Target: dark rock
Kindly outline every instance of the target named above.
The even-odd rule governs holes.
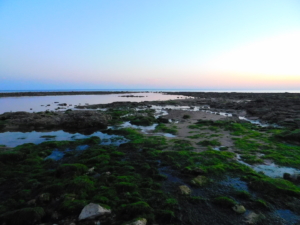
[[[0,120],[5,120],[5,126],[3,129],[7,130],[30,129],[58,128],[72,129],[75,128],[106,128],[108,123],[111,118],[110,116],[98,111],[82,111],[78,110],[76,111],[69,111],[68,113],[60,112],[52,113],[48,112],[38,113],[16,112],[11,112],[0,115]]]
[[[166,118],[164,118],[160,116],[161,117],[158,117],[157,121],[160,123],[169,123],[169,120]]]

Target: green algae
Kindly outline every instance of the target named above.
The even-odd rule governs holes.
[[[214,139],[212,140],[204,140],[197,143],[198,145],[207,146],[220,146],[221,144],[218,140]]]
[[[229,207],[227,208],[235,206],[238,203],[233,199],[232,199],[229,197],[223,196],[219,196],[221,197],[217,197],[213,199],[213,202],[218,205],[224,207]]]
[[[123,144],[119,147],[113,146],[99,146],[100,139],[93,139],[70,142],[48,142],[37,145],[30,144],[18,147],[2,157],[11,159],[1,164],[6,166],[3,175],[5,180],[10,176],[20,181],[18,182],[10,181],[13,189],[17,195],[9,195],[4,201],[5,207],[0,208],[0,214],[5,215],[6,212],[13,212],[17,204],[19,210],[25,208],[28,201],[41,193],[49,193],[50,199],[61,198],[57,209],[65,216],[72,214],[78,214],[85,204],[93,202],[105,205],[113,210],[118,224],[138,218],[146,218],[149,223],[169,224],[178,221],[176,217],[182,197],[163,191],[163,183],[168,179],[166,175],[160,174],[158,169],[159,165],[169,166],[176,171],[187,171],[191,174],[199,171],[210,179],[230,174],[242,176],[252,190],[270,196],[276,197],[275,193],[283,197],[290,196],[298,196],[299,188],[289,182],[275,180],[256,173],[250,168],[235,161],[235,153],[225,151],[214,151],[209,146],[207,150],[199,153],[194,152],[190,141],[176,139],[168,141],[163,137],[155,136],[147,137],[135,129],[125,128],[113,132],[123,135],[131,141],[129,143]],[[245,137],[236,139],[239,150],[244,152],[242,156],[251,156],[257,152],[264,152],[265,156],[271,153],[271,140],[255,132],[248,131],[250,128],[244,125],[231,127],[231,123],[217,123],[212,124],[219,129],[232,129],[232,132],[237,132]],[[209,204],[209,202],[225,207],[236,204],[235,198],[251,203],[260,208],[265,208],[263,202],[269,203],[262,199],[254,200],[249,192],[242,191],[233,193],[233,196],[213,197],[209,200],[198,196],[184,197],[193,204]],[[91,146],[86,150],[79,153],[69,155],[64,157],[63,162],[56,162],[52,160],[41,160],[46,154],[45,152],[57,147],[61,149],[82,144],[87,143]],[[246,145],[250,138],[258,139],[254,146]],[[36,206],[47,210],[47,206],[45,203],[38,202]],[[291,147],[281,146],[288,152]],[[94,168],[93,172],[88,172],[88,168]],[[276,143],[277,149],[282,145]],[[18,162],[17,166],[13,165]],[[19,183],[23,184],[18,187]]]
[[[162,123],[158,124],[155,128],[155,132],[161,132],[173,134],[173,135],[177,134],[178,131],[176,126],[174,125],[167,125],[169,126],[165,125],[167,124]]]

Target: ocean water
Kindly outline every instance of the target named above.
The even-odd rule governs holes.
[[[73,109],[77,105],[81,106],[95,104],[105,104],[115,102],[127,101],[136,102],[148,101],[165,100],[169,100],[181,98],[186,98],[185,96],[177,95],[168,95],[161,93],[141,93],[134,93],[133,96],[144,96],[142,97],[123,97],[129,94],[116,94],[94,95],[69,95],[47,96],[33,96],[11,97],[0,97],[0,114],[7,112],[25,111],[28,112],[37,112],[49,110],[53,111],[59,108],[64,108],[59,110]],[[59,106],[60,103],[66,103],[68,106]]]
[[[253,89],[171,89],[163,88],[161,89],[61,89],[35,90],[0,90],[0,93],[4,93],[23,92],[58,92],[79,91],[107,91],[109,92],[120,91],[145,92],[234,92],[253,93],[283,93],[287,92],[292,93],[300,93],[300,89],[291,90],[283,89],[272,90],[262,89],[257,90]]]

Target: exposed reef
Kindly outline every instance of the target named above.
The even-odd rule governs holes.
[[[81,111],[80,110],[74,111],[69,110],[64,112],[50,112],[48,111],[35,113],[21,112],[8,112],[0,115],[0,130],[6,131],[31,130],[60,129],[58,128],[69,129],[95,128],[102,129],[107,127],[108,121],[112,118],[108,115],[103,113],[103,112],[87,110]]]

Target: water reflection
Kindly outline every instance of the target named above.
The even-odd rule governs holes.
[[[100,137],[102,145],[119,145],[128,142],[128,140],[121,136],[115,135],[111,135],[97,131],[88,135],[86,135],[79,133],[71,133],[61,130],[57,131],[45,132],[38,132],[34,131],[30,132],[8,132],[0,133],[0,144],[9,147],[15,147],[22,144],[29,143],[39,144],[47,140],[56,141],[62,141],[64,140],[73,141],[77,139],[82,139],[94,136]],[[48,136],[52,138],[44,138]]]
[[[279,166],[273,163],[266,165],[251,165],[242,161],[240,156],[241,155],[237,154],[237,158],[239,162],[250,167],[257,172],[261,172],[265,174],[267,176],[274,178],[282,178],[284,173],[288,173],[292,175],[295,174],[300,174],[300,170],[298,169],[293,168],[289,167],[285,167]]]
[[[178,95],[168,95],[161,93],[134,93],[134,96],[145,96],[143,97],[129,97],[131,98],[121,97],[126,94],[117,94],[95,95],[74,95],[52,96],[39,96],[25,97],[0,97],[0,103],[1,107],[0,110],[0,114],[7,112],[23,111],[30,112],[37,112],[42,111],[49,110],[53,111],[59,107],[64,109],[59,109],[59,111],[63,111],[67,109],[73,109],[77,105],[81,105],[81,106],[93,104],[105,104],[114,102],[119,101],[129,101],[134,102],[151,101],[168,100],[177,99]],[[67,105],[60,106],[59,104],[65,104]]]

